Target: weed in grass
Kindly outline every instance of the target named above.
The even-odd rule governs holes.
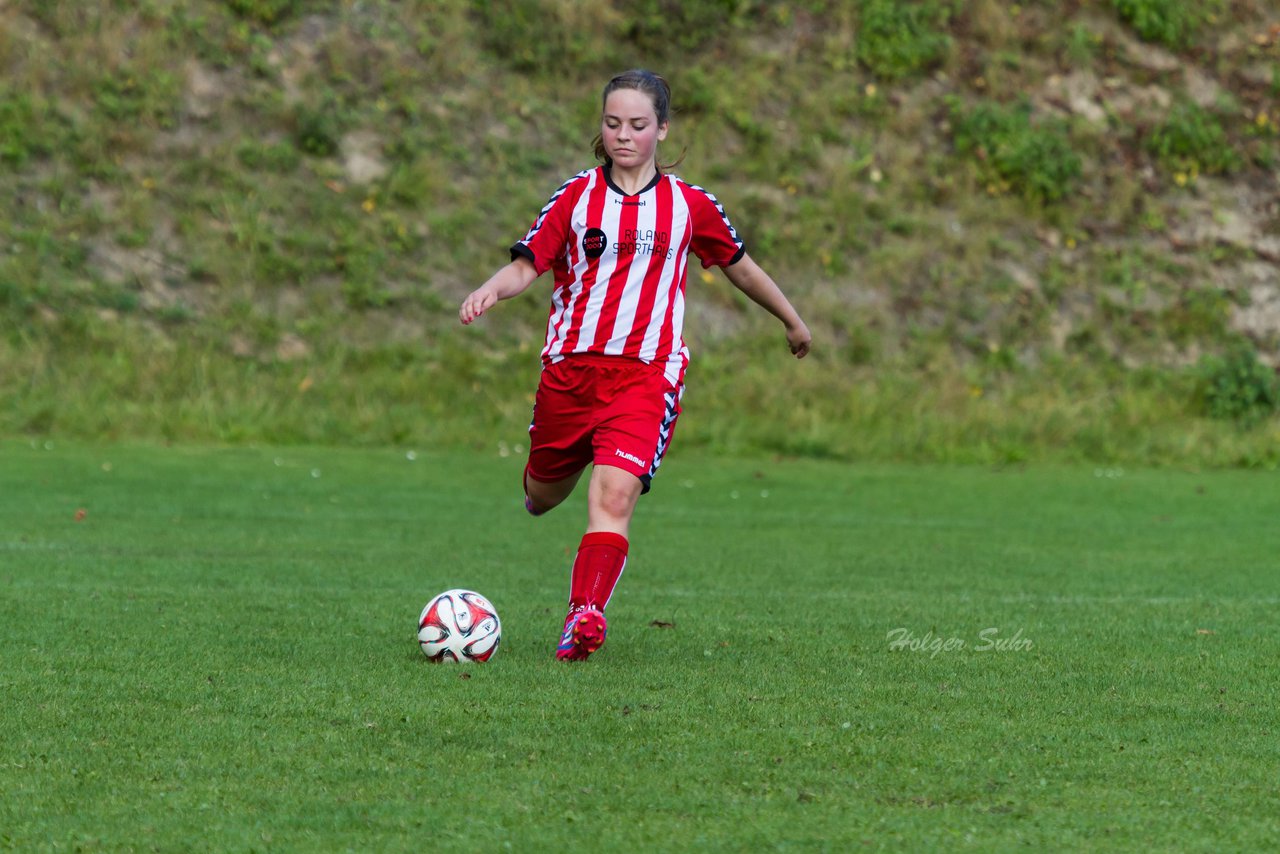
[[[723,38],[723,34],[769,18],[767,14],[771,5],[753,0],[701,0],[697,2],[671,2],[667,0],[640,0],[629,5],[627,14],[617,30],[643,54],[664,57],[677,57],[703,50]]]
[[[1035,127],[1031,121],[1031,106],[1026,102],[1009,106],[984,101],[968,108],[953,100],[951,110],[954,127],[953,135],[957,151],[975,157],[992,193],[1011,190],[1037,203],[1045,204],[1062,200],[1073,192],[1082,172],[1082,159],[1074,149],[1064,125],[1059,122],[1047,122]]]
[[[636,4],[623,16],[609,4],[601,2],[564,3],[553,0],[534,0],[513,4],[483,0],[470,5],[480,43],[492,54],[515,70],[525,72],[553,67],[582,69],[599,67],[610,51],[610,42],[621,37],[620,28],[627,24],[637,32],[649,11]],[[671,4],[672,14],[678,14],[682,4]],[[541,38],[528,39],[530,31],[541,32]],[[679,33],[684,31],[677,26],[668,32]]]
[[[952,7],[946,2],[898,3],[888,0],[862,0],[859,4],[859,26],[856,45],[856,59],[874,74],[888,80],[896,80],[921,74],[937,67],[945,61],[953,44],[946,30]]]
[[[251,22],[266,25],[276,25],[286,20],[297,11],[300,6],[300,0],[227,0],[227,6],[238,15]]]
[[[56,140],[46,105],[37,97],[33,97],[30,93],[17,91],[7,85],[0,85],[0,161],[14,168],[23,167],[29,159],[41,157],[53,150]]]
[[[1071,67],[1078,69],[1091,69],[1097,61],[1102,51],[1102,39],[1087,25],[1083,23],[1075,23],[1069,27],[1063,40],[1062,53]]]
[[[1197,340],[1229,336],[1229,321],[1232,305],[1231,297],[1228,292],[1211,287],[1191,286],[1182,291],[1165,310],[1159,320],[1160,325],[1172,341],[1186,345]]]
[[[1232,145],[1217,117],[1211,112],[1193,103],[1184,101],[1175,104],[1164,119],[1145,140],[1145,148],[1169,171],[1185,177],[1183,181],[1193,181],[1198,174],[1229,174],[1238,170],[1243,164],[1242,158]]]
[[[1143,39],[1176,49],[1188,47],[1223,11],[1223,0],[1112,0],[1112,5],[1123,20],[1131,26]]]
[[[294,140],[299,149],[306,154],[317,157],[328,157],[337,153],[340,146],[340,140],[344,130],[344,121],[341,108],[336,99],[331,95],[314,105],[300,105],[294,117]]]
[[[277,176],[293,172],[301,163],[297,148],[282,141],[265,141],[257,139],[247,139],[240,142],[236,149],[236,156],[239,162],[250,170],[267,172]]]
[[[95,108],[108,120],[120,126],[128,126],[140,122],[164,128],[173,128],[180,89],[175,76],[168,71],[123,68],[103,75],[96,83],[93,91]]]

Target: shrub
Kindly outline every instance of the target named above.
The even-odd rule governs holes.
[[[1247,426],[1256,424],[1280,410],[1280,382],[1275,371],[1259,361],[1254,350],[1249,345],[1239,345],[1225,355],[1206,356],[1200,361],[1199,370],[1204,413],[1214,418],[1235,421]]]
[[[944,32],[950,16],[949,6],[935,2],[901,3],[896,0],[862,0],[860,12],[860,25],[857,36],[856,57],[863,65],[879,77],[890,79],[904,78],[930,70],[944,62],[951,48],[951,38]]]
[[[968,111],[953,99],[951,109],[954,126],[953,136],[957,151],[976,157],[989,179],[1029,199],[1043,203],[1058,201],[1070,194],[1082,172],[1082,159],[1072,148],[1063,123],[1056,122],[1037,127],[1031,123],[1031,107],[1025,102],[1009,106],[986,101]]]

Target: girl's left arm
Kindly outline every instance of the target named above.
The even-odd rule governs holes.
[[[792,353],[798,358],[803,358],[810,351],[811,335],[808,328],[788,299],[771,277],[746,253],[737,262],[723,269],[731,283],[756,303],[768,311],[784,324],[788,344]]]

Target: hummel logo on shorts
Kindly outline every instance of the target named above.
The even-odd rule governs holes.
[[[639,466],[643,467],[647,465],[646,461],[632,454],[625,452],[620,449],[615,449],[615,455],[634,463]]]

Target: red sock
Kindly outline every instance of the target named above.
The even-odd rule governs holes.
[[[613,532],[590,532],[583,537],[572,568],[570,606],[592,606],[602,609],[606,606],[625,566],[629,545],[626,537]]]

